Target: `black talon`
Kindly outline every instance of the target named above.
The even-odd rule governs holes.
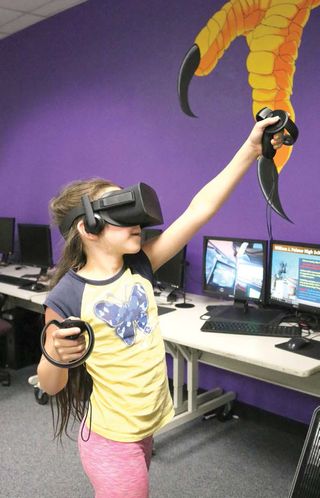
[[[290,133],[283,136],[283,144],[286,145],[292,146],[298,138],[299,130],[293,121],[289,118],[289,114],[285,111],[281,110],[275,110],[273,111],[267,107],[265,107],[256,114],[256,120],[260,121],[270,117],[278,116],[279,120],[272,125],[267,126],[264,130],[262,138],[262,158],[259,159],[258,164],[258,177],[261,189],[266,200],[274,211],[289,222],[293,223],[284,212],[280,200],[278,190],[278,173],[273,158],[276,153],[271,143],[272,137],[275,134],[285,129]]]
[[[273,210],[278,214],[289,222],[293,223],[288,217],[284,211],[282,207],[281,202],[279,197],[278,186],[278,173],[275,165],[273,160],[263,157],[261,157],[258,162],[258,177],[261,189],[264,196],[266,200]]]
[[[179,71],[178,82],[178,92],[180,103],[181,108],[184,113],[191,117],[197,117],[191,110],[189,105],[188,98],[188,91],[189,85],[195,72],[199,65],[200,61],[200,51],[198,46],[195,43],[188,51],[184,58]]]

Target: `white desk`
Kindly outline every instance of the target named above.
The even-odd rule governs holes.
[[[9,297],[5,305],[5,309],[17,306],[36,312],[43,313],[43,305],[47,292],[45,291],[41,292],[37,292],[21,289],[14,285],[0,282],[0,293],[4,294]],[[26,274],[36,274],[40,273],[40,268],[37,268],[28,266],[24,266],[20,269],[15,269],[18,265],[0,266],[0,274],[8,275],[16,277],[21,277]],[[28,278],[28,280],[36,280],[36,278]]]
[[[196,306],[192,308],[177,308],[173,307],[175,311],[159,316],[160,324],[167,351],[173,358],[173,394],[176,416],[173,421],[163,430],[170,429],[193,419],[221,406],[230,404],[235,398],[235,392],[224,393],[219,387],[198,396],[198,382],[199,364],[203,363],[260,380],[315,396],[320,398],[320,361],[275,348],[275,344],[284,342],[288,339],[280,338],[210,333],[200,331],[203,322],[200,317],[206,310],[206,305],[213,304],[213,300],[203,296],[188,295],[188,299]],[[42,313],[46,292],[38,293],[17,288],[13,285],[0,283],[0,292],[9,296],[8,306],[17,305]],[[19,277],[25,274],[37,273],[35,268],[28,267],[18,270],[13,265],[6,267],[0,267],[0,273],[8,274]],[[187,363],[187,386],[188,396],[187,401],[183,401],[184,368]]]
[[[320,397],[320,361],[279,349],[273,346],[290,339],[284,338],[262,337],[201,332],[202,321],[200,317],[206,310],[206,305],[214,303],[204,296],[189,295],[188,299],[195,304],[195,308],[177,308],[172,312],[160,316],[160,323],[167,350],[173,357],[174,402],[177,416],[163,431],[170,429],[195,418],[209,411],[229,403],[235,398],[235,392],[224,393],[218,388],[201,395],[197,395],[199,363],[203,363],[315,396]],[[187,401],[183,403],[182,392],[184,380],[184,362],[187,362],[187,381],[188,397]]]

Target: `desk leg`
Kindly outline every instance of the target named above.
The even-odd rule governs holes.
[[[201,416],[210,411],[214,410],[231,402],[236,398],[235,393],[231,391],[226,393],[220,388],[216,388],[199,395],[198,390],[199,360],[201,356],[201,352],[197,350],[176,344],[165,342],[167,352],[173,356],[173,375],[174,391],[173,395],[175,410],[175,418],[157,433],[163,433]],[[182,389],[184,374],[184,359],[187,363],[187,387],[188,397],[185,403],[182,399]]]
[[[185,350],[185,356],[187,363],[187,379],[188,401],[188,412],[193,412],[197,410],[198,404],[198,379],[199,371],[198,366],[199,352],[196,350]]]
[[[175,413],[179,413],[184,410],[183,394],[184,378],[184,359],[182,355],[178,349],[175,345],[171,343],[167,343],[166,348],[167,352],[172,356],[173,360],[173,402],[175,410]]]

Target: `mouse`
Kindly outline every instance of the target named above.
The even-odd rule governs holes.
[[[45,290],[45,288],[42,284],[36,283],[32,284],[31,283],[30,290],[33,291],[40,291]]]
[[[290,339],[287,344],[288,345],[288,349],[292,351],[297,351],[304,347],[308,344],[310,344],[310,340],[304,337],[294,337]]]

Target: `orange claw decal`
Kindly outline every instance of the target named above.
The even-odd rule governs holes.
[[[213,70],[224,53],[235,38],[241,35],[245,36],[249,49],[249,54],[247,58],[248,81],[252,89],[252,110],[254,117],[261,108],[266,107],[288,111],[292,120],[295,121],[295,113],[290,98],[292,91],[295,66],[304,26],[307,22],[312,9],[320,6],[320,0],[230,0],[219,11],[214,14],[203,29],[198,34],[192,47],[187,53],[181,66],[178,81],[178,90],[182,111],[191,116],[195,116],[190,108],[188,100],[188,87],[193,76],[206,76]],[[276,154],[274,161],[279,173],[289,158],[292,148],[282,147]]]

